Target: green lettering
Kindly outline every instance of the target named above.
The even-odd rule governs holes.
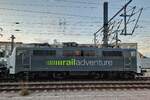
[[[62,64],[63,67],[65,65],[65,61],[63,59]]]
[[[72,59],[72,65],[74,65],[75,67],[76,63],[75,59]]]
[[[55,65],[57,66],[58,63],[57,62],[59,61],[55,60]]]
[[[60,65],[60,61],[57,60],[57,65],[59,66]]]
[[[48,61],[50,62],[47,64],[52,65],[52,61]]]
[[[58,62],[57,66],[58,64],[59,66],[62,65],[62,60],[56,62]]]
[[[54,60],[52,61],[52,65],[55,65],[56,64]]]
[[[76,64],[76,60],[74,59],[69,59],[67,60],[48,60],[46,63],[47,65],[52,66],[52,65],[59,66],[75,66]]]
[[[66,65],[70,65],[70,60],[67,60],[66,63]]]

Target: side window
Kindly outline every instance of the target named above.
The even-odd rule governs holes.
[[[75,56],[81,56],[81,51],[80,50],[76,50],[75,52]]]
[[[79,50],[64,50],[63,52],[63,56],[81,56],[81,51]]]
[[[16,52],[16,56],[21,56],[26,53],[26,50],[17,50]]]
[[[122,57],[123,55],[121,51],[103,51],[102,54],[104,57]]]
[[[63,52],[63,56],[73,56],[73,50],[64,50]]]
[[[83,51],[83,56],[95,56],[95,51],[93,50],[87,50]]]
[[[64,50],[63,52],[63,56],[95,56],[96,54],[94,50]]]
[[[135,57],[136,55],[136,51],[131,51],[131,57]]]
[[[56,50],[33,50],[33,55],[36,56],[56,56]]]
[[[128,51],[125,51],[124,53],[124,57],[130,57],[131,55],[132,54]]]

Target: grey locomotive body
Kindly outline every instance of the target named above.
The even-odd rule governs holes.
[[[13,51],[11,56],[9,57],[7,66],[9,69],[9,73],[13,75],[19,75],[25,72],[29,72],[31,77],[36,77],[42,75],[50,76],[55,77],[65,77],[71,75],[75,73],[81,74],[85,73],[88,75],[92,75],[94,76],[103,78],[107,76],[129,77],[133,77],[136,75],[141,74],[141,66],[139,62],[138,64],[138,54],[136,49],[132,49],[112,48],[106,48],[86,47],[71,47],[53,48],[49,48],[45,47],[41,48],[37,47],[18,47],[13,50]]]

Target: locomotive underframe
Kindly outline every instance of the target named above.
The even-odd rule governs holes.
[[[32,79],[36,80],[41,79],[47,79],[51,80],[56,79],[69,79],[76,78],[81,79],[79,78],[83,79],[81,78],[97,79],[132,79],[137,78],[135,77],[141,75],[131,71],[123,72],[125,71],[99,71],[83,72],[77,72],[61,71],[55,71],[51,72],[47,71],[48,72],[44,71],[32,72],[25,71],[27,72],[22,72],[15,74],[14,73],[14,78],[17,79],[30,79],[28,80]]]

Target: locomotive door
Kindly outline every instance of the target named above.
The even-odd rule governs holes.
[[[124,51],[124,68],[125,70],[129,70],[131,66],[132,62],[131,56],[130,52],[126,51],[125,53]]]
[[[31,68],[31,56],[30,51],[26,50],[26,52],[25,50],[22,56],[22,63],[25,69],[29,71]]]

